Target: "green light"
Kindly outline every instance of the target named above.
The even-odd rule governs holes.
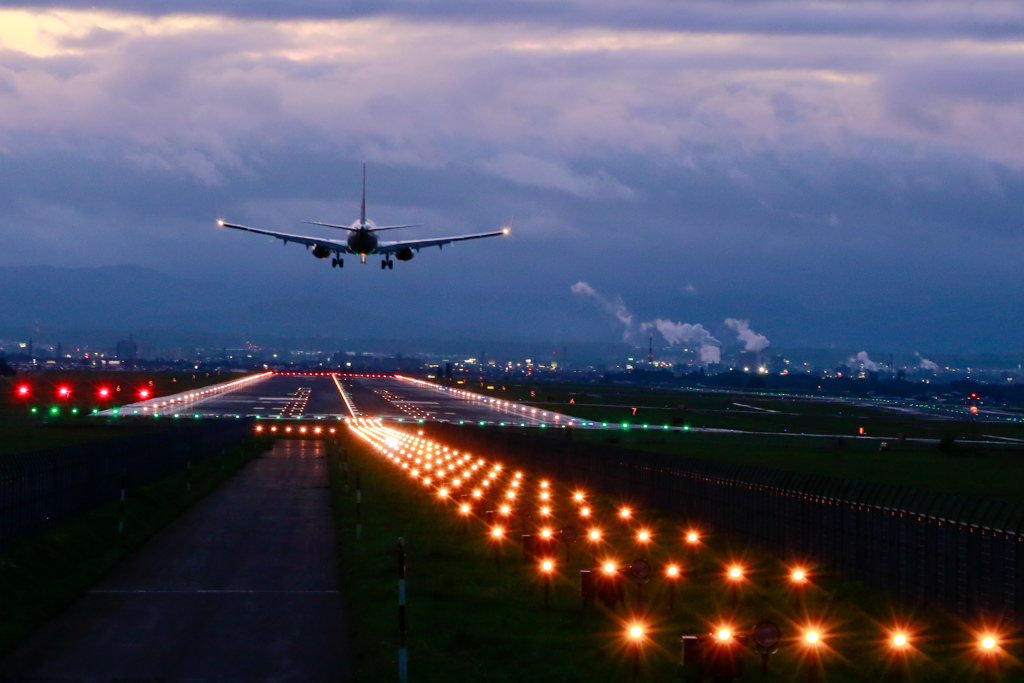
[[[687,425],[683,427],[684,431],[689,431],[690,429],[691,428]]]
[[[542,428],[546,428],[547,427],[546,423],[541,423],[540,427]]]
[[[602,428],[606,428],[608,427],[608,423],[602,423]]]
[[[420,424],[422,424],[426,421],[422,418],[418,420],[419,425]]]
[[[504,422],[500,422],[499,425],[500,426],[502,427],[506,426],[506,423]]]
[[[59,414],[59,408],[56,406],[52,406],[49,412],[54,415]]]
[[[404,419],[402,418],[398,418],[397,421],[401,423],[402,422],[404,422]]]
[[[78,412],[78,408],[76,407],[74,408],[72,408],[71,413],[73,414],[77,414]]]
[[[621,429],[626,430],[630,429],[629,428],[629,424],[627,423],[622,423],[621,425]]]
[[[93,408],[91,412],[93,414],[98,414],[99,410],[98,408]]]
[[[36,414],[38,412],[38,408],[34,407],[33,406],[30,410],[30,411],[32,414]]]
[[[649,425],[648,424],[644,424],[643,427],[643,429],[648,429],[649,427]]]
[[[200,414],[197,413],[193,415],[195,419],[199,419],[201,417]]]

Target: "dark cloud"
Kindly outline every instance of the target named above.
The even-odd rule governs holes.
[[[214,5],[199,18],[164,15],[167,6],[149,6],[156,17],[69,15],[64,31],[0,51],[0,151],[5,175],[0,187],[1,266],[142,266],[168,274],[189,287],[133,280],[143,326],[170,319],[205,327],[345,336],[349,333],[556,340],[617,337],[600,318],[574,301],[568,287],[582,279],[610,297],[622,296],[640,320],[685,321],[726,339],[725,318],[748,319],[776,345],[831,344],[929,351],[987,339],[1020,339],[1006,303],[1024,296],[1019,273],[1024,169],[1024,117],[1020,116],[1020,56],[993,41],[1017,21],[1014,6],[985,4],[969,22],[957,5],[932,2],[849,4],[767,2],[622,5],[601,2],[584,5],[356,5]],[[358,210],[359,166],[369,160],[371,217],[381,222],[424,222],[411,236],[492,229],[516,215],[514,236],[426,252],[388,273],[353,263],[338,272],[297,247],[214,227],[216,217],[285,231],[312,231],[299,220],[351,221]],[[249,20],[277,10],[289,16],[364,16],[358,23]],[[203,299],[201,314],[168,300],[163,289]],[[76,307],[47,310],[55,326]]]

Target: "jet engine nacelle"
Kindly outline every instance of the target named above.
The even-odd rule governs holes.
[[[324,259],[328,258],[331,254],[331,250],[327,246],[321,245],[315,245],[312,250],[313,256],[319,259]]]
[[[408,261],[412,260],[414,256],[414,251],[410,248],[406,247],[400,249],[395,252],[395,256],[397,260],[402,261]]]

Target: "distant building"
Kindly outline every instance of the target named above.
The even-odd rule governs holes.
[[[121,340],[116,343],[116,358],[120,360],[133,360],[137,358],[138,348],[132,337],[130,335],[129,340]]]

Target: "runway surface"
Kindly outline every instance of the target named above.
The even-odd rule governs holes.
[[[346,681],[352,679],[348,624],[339,589],[335,537],[322,441],[278,441],[276,445],[182,515],[68,610],[45,625],[0,664],[0,680],[61,681]]]
[[[159,415],[163,417],[257,417],[261,419],[295,419],[338,420],[347,417],[379,417],[387,421],[412,422],[438,420],[459,423],[480,423],[538,427],[542,425],[551,427],[580,422],[575,418],[529,406],[501,401],[412,379],[384,376],[343,376],[327,374],[273,374],[224,389],[213,388],[205,395],[172,402],[164,397],[120,408],[122,416]]]

